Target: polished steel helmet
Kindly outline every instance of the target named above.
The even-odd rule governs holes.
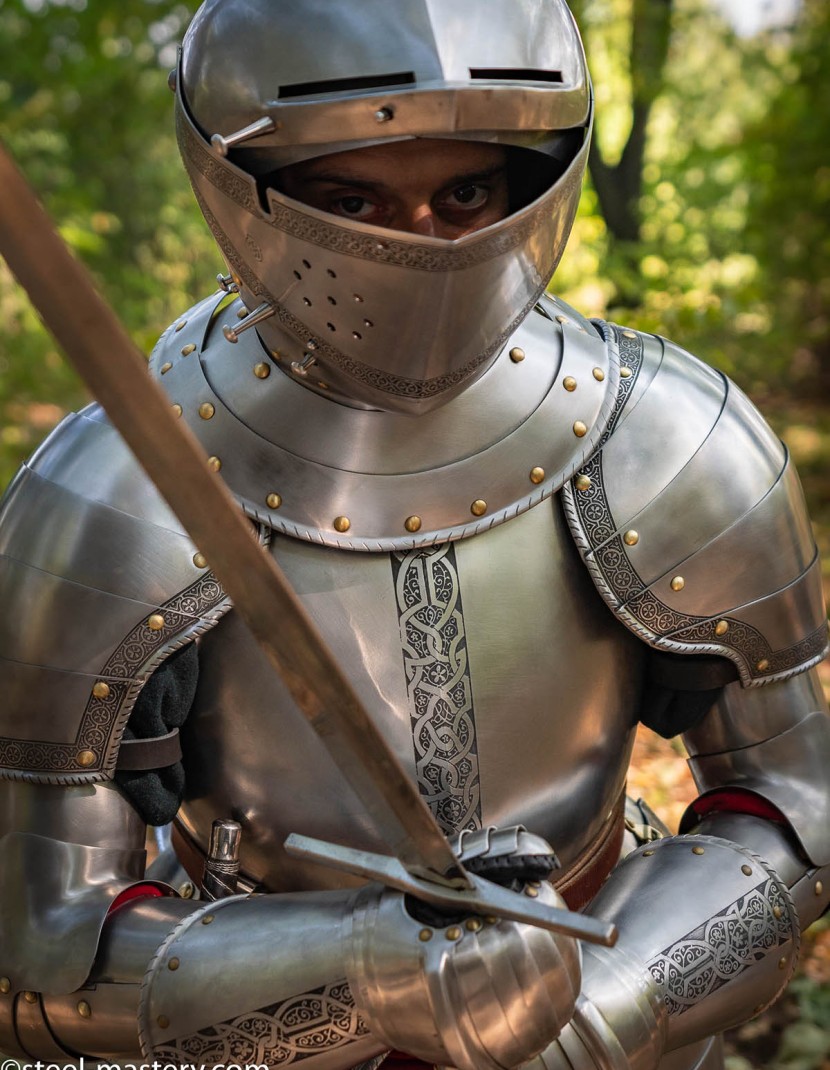
[[[354,403],[389,410],[420,412],[448,401],[487,368],[551,279],[571,229],[585,168],[592,113],[591,89],[579,34],[564,0],[207,0],[196,14],[184,40],[176,81],[178,142],[199,203],[250,315],[224,331],[231,342],[246,326],[255,326],[265,346],[311,386]],[[512,174],[526,195],[505,219],[455,240],[399,232],[343,218],[303,205],[275,189],[268,175],[300,160],[412,137],[463,139],[511,146]]]

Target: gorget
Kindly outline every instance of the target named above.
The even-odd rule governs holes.
[[[253,329],[242,334],[234,345],[224,338],[222,326],[238,322],[244,306],[219,294],[200,304],[161,337],[150,366],[249,516],[280,533],[329,546],[364,551],[406,550],[452,541],[490,529],[522,513],[558,491],[594,453],[607,426],[617,394],[619,368],[616,355],[591,324],[567,307],[547,296],[516,330],[490,369],[464,393],[436,411],[418,416],[354,408],[325,397],[326,384],[314,379],[313,367],[302,384],[296,381],[299,366],[280,353],[267,350]]]

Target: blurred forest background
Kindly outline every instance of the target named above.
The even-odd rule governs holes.
[[[830,201],[830,4],[825,0],[802,0],[791,23],[740,38],[708,0],[579,0],[572,4],[582,26],[595,82],[598,116],[589,178],[572,241],[553,286],[582,311],[669,336],[734,377],[762,407],[799,463],[827,568],[830,564],[830,240],[826,223]],[[139,346],[148,352],[162,328],[208,290],[223,263],[199,215],[177,158],[166,75],[196,2],[159,0],[0,0],[0,132],[76,253],[86,261]],[[0,261],[0,486],[65,412],[84,403],[85,395]],[[799,975],[785,1001],[729,1037],[729,1070],[830,1070],[830,926],[820,922],[810,932]],[[631,785],[674,826],[693,790],[678,747],[643,733]]]

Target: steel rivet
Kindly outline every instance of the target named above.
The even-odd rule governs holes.
[[[465,928],[470,932],[479,932],[483,927],[483,923],[480,918],[468,918],[465,923]]]
[[[78,764],[83,767],[88,767],[95,763],[96,757],[94,752],[90,750],[86,750],[79,752],[76,759]]]
[[[681,576],[675,576],[671,581],[670,586],[673,591],[678,592],[684,589],[685,585],[685,579]]]
[[[273,492],[267,495],[266,500],[266,504],[268,508],[274,510],[280,508],[282,501],[281,495],[277,493]]]
[[[160,370],[160,374],[164,375],[171,370],[173,366],[171,362],[166,362],[161,366]]]
[[[473,515],[479,517],[485,513],[487,509],[487,502],[481,499],[477,499],[470,505],[470,510]]]
[[[580,438],[585,436],[588,430],[587,426],[584,422],[580,421],[576,421],[573,425],[573,432],[575,436]]]
[[[720,637],[724,635],[728,632],[730,627],[729,622],[725,620],[720,620],[717,624],[715,628],[715,634]]]
[[[245,319],[249,315],[249,310],[244,306],[238,309],[236,314],[238,319],[241,320]]]
[[[427,942],[431,940],[433,936],[433,931],[428,928],[422,928],[419,933],[418,937],[421,942]]]
[[[569,323],[570,321],[568,317],[560,314],[555,317],[557,322],[561,324]]]
[[[413,515],[406,518],[404,526],[407,532],[414,533],[419,531],[422,525],[422,521],[420,517],[416,515]]]
[[[623,330],[622,333],[623,337],[630,339],[636,339],[637,335],[636,333],[630,330]]]
[[[752,868],[748,864],[744,864],[741,868],[742,873],[747,876],[751,876],[753,872]]]
[[[147,627],[152,631],[161,631],[165,626],[165,617],[161,614],[151,614],[147,620]]]
[[[254,375],[260,379],[266,379],[270,376],[271,369],[269,364],[265,362],[259,362],[253,367]]]
[[[783,915],[783,909],[779,906],[775,906],[773,909],[773,914],[776,919],[781,919]]]
[[[703,855],[706,849],[701,846],[694,846],[691,852],[697,855]]]
[[[760,660],[759,660],[756,666],[757,671],[764,672],[768,670],[770,666],[769,660],[765,658]]]
[[[177,323],[175,327],[175,331],[178,332],[182,330],[187,324],[187,320],[183,320]]]
[[[215,408],[213,404],[209,402],[204,402],[199,407],[199,415],[202,419],[207,420],[211,419],[215,414]]]
[[[217,456],[210,456],[207,463],[209,470],[216,472],[220,471],[222,464],[221,459]]]
[[[156,1020],[158,1025],[161,1029],[165,1029],[169,1028],[170,1024],[169,1018],[164,1015],[159,1015]]]
[[[0,977],[0,994],[8,994],[11,990],[11,982],[9,978],[4,976],[5,977]]]
[[[350,519],[345,516],[337,516],[333,522],[333,526],[336,531],[340,533],[345,533],[350,529],[351,525]]]
[[[183,412],[182,406],[175,402],[172,406],[172,411],[176,417],[181,417]]]
[[[194,885],[190,882],[185,882],[180,886],[179,891],[180,896],[185,899],[189,899],[193,897],[195,890]]]
[[[816,881],[815,890],[815,894],[817,897],[822,895],[824,891],[824,887],[822,881]]]
[[[539,894],[539,889],[529,886],[524,889],[524,893],[527,897],[536,898]]]
[[[176,971],[180,965],[180,961],[178,957],[174,957],[169,960],[168,965],[168,969],[171,971]]]
[[[87,1001],[82,1000],[77,1005],[77,1011],[81,1018],[88,1019],[92,1017],[92,1011],[90,1005]]]
[[[577,388],[577,381],[573,376],[568,376],[563,379],[562,384],[565,390],[569,392],[574,392]]]
[[[624,533],[623,540],[626,545],[631,546],[638,544],[640,538],[639,534],[636,530],[630,529]]]
[[[534,467],[529,474],[530,481],[534,484],[539,484],[543,482],[545,478],[545,472],[543,468],[539,467]]]
[[[31,991],[25,991],[24,994],[24,1000],[30,1004],[34,1004],[38,1002],[38,997],[36,993]]]
[[[595,367],[592,372],[593,376],[597,381],[602,382],[605,378],[605,374],[604,370],[598,367]]]
[[[197,568],[202,569],[207,568],[207,561],[205,556],[200,552],[196,552],[193,557],[193,563]]]
[[[652,850],[647,850],[642,852],[644,858],[645,857],[650,857],[654,855],[656,851]]]
[[[389,107],[384,107],[375,111],[374,116],[375,120],[380,123],[384,123],[392,120],[394,113],[393,109]]]
[[[215,916],[212,914],[206,914],[201,920],[201,924],[205,925],[209,925],[215,920]]]
[[[194,343],[189,343],[183,347],[181,351],[181,355],[186,357],[195,351],[197,347]]]
[[[779,959],[778,966],[779,970],[784,970],[788,963],[788,957],[783,957]]]
[[[457,941],[462,935],[462,930],[457,926],[452,926],[447,929],[445,935],[447,940],[452,941]]]
[[[627,367],[622,367],[620,370],[620,374],[621,378],[627,379],[627,378],[631,377],[633,373],[631,369]]]
[[[92,691],[93,696],[97,699],[106,699],[110,694],[110,686],[104,681],[97,681],[94,685]]]
[[[493,925],[497,924],[498,920],[497,916],[490,915],[486,915],[484,920],[487,925]]]
[[[586,474],[579,474],[574,481],[576,489],[583,492],[589,490],[592,485],[592,480]]]

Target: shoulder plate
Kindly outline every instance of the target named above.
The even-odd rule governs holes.
[[[0,580],[4,594],[4,613],[0,621],[0,689],[4,697],[0,714],[0,777],[55,783],[80,783],[108,779],[113,774],[122,733],[140,691],[150,674],[172,652],[212,626],[229,607],[229,600],[179,524],[100,409],[96,404],[66,418],[15,477],[0,505]]]
[[[619,619],[652,646],[675,653],[717,653],[735,661],[744,687],[784,679],[819,662],[827,651],[827,629],[817,552],[797,475],[786,451],[745,395],[727,378],[662,338],[602,325],[619,349],[623,376],[620,397],[599,452],[562,493],[569,524],[598,590]]]
[[[218,458],[226,482],[251,517],[286,535],[339,548],[367,551],[405,550],[467,537],[506,521],[554,494],[594,453],[614,405],[619,377],[616,352],[589,322],[547,296],[520,325],[490,369],[466,391],[437,410],[417,416],[348,407],[325,396],[326,384],[314,379],[314,369],[288,364],[281,354],[267,350],[254,330],[244,331],[232,345],[223,334],[222,325],[238,324],[245,307],[218,294],[200,305],[161,337],[150,366],[209,455]]]

